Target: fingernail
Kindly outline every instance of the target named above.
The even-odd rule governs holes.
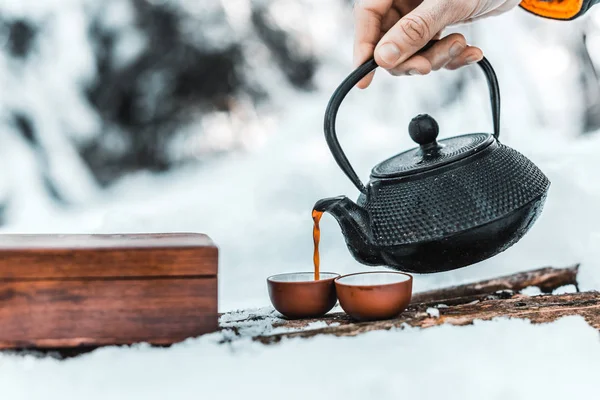
[[[466,47],[466,45],[458,41],[454,43],[450,46],[449,53],[451,57],[455,57],[461,54],[462,52]]]
[[[395,44],[391,43],[387,43],[377,48],[377,52],[380,58],[386,63],[391,65],[395,65],[401,55],[400,50]]]
[[[412,76],[418,75],[422,75],[421,74],[418,70],[414,69],[410,70],[409,69],[408,74]]]
[[[479,57],[474,56],[470,56],[466,58],[466,63],[469,64],[473,64],[478,62],[479,61]]]

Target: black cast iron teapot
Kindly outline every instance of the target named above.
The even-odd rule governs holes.
[[[336,135],[335,122],[338,109],[348,92],[365,76],[378,66],[372,58],[349,75],[334,92],[327,107],[324,126],[326,140],[336,162],[361,193],[356,204],[345,196],[319,200],[315,205],[315,210],[331,213],[340,225],[350,251],[356,260],[366,265],[380,265],[408,272],[423,273],[441,272],[467,266],[494,256],[516,243],[531,227],[541,212],[550,183],[546,176],[525,156],[499,142],[500,95],[496,76],[490,63],[484,58],[478,63],[487,78],[492,106],[494,133],[473,133],[437,140],[439,127],[436,121],[428,115],[419,115],[411,121],[408,128],[410,136],[419,146],[396,155],[376,165],[371,172],[371,178],[366,186],[361,182],[341,148]]]

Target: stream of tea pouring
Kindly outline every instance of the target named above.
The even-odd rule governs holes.
[[[319,223],[322,216],[324,212],[318,211],[313,209],[312,216],[314,224],[313,229],[314,255],[313,253],[314,271],[314,280],[320,280],[320,257],[319,252],[320,232],[320,228]]]

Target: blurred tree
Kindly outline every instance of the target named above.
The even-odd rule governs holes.
[[[107,184],[125,173],[141,169],[163,171],[172,166],[174,161],[168,152],[169,142],[182,126],[197,123],[204,113],[215,111],[229,111],[235,98],[242,95],[256,103],[265,99],[266,93],[255,81],[250,81],[246,68],[248,54],[241,49],[250,41],[260,40],[268,49],[275,65],[279,67],[290,84],[298,88],[309,88],[316,64],[314,55],[299,52],[289,32],[269,19],[267,4],[247,3],[251,10],[248,30],[253,34],[240,37],[234,33],[221,4],[216,3],[199,16],[177,3],[161,3],[144,0],[130,0],[134,11],[135,28],[148,44],[123,66],[117,61],[119,36],[126,34],[126,30],[114,28],[104,20],[105,14],[99,13],[90,25],[90,38],[94,44],[98,75],[87,89],[88,98],[102,118],[103,124],[102,134],[80,148],[81,154],[101,184]],[[186,24],[199,24],[192,34],[184,29]],[[125,145],[118,148],[111,144],[118,140]]]

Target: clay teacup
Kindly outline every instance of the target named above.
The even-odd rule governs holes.
[[[320,280],[314,280],[314,272],[299,272],[295,273],[288,273],[275,275],[267,278],[268,290],[271,301],[275,309],[286,317],[291,319],[310,318],[315,318],[323,316],[334,307],[337,301],[334,279],[340,276],[339,274],[324,272],[320,272]]]
[[[336,291],[342,309],[352,318],[359,321],[380,320],[394,318],[407,308],[412,296],[412,276],[404,273],[383,271],[379,272],[358,273],[342,276],[335,279]]]

